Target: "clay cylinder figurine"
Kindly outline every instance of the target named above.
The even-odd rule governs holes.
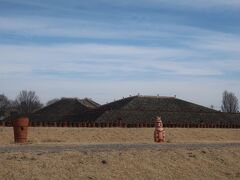
[[[156,117],[155,124],[154,137],[154,141],[158,143],[166,141],[165,140],[165,131],[163,127],[163,123],[162,122],[161,117]]]

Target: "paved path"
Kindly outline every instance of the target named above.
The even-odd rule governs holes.
[[[240,143],[209,143],[187,144],[169,144],[163,143],[165,144],[86,144],[72,145],[68,144],[64,145],[49,145],[45,144],[37,145],[16,145],[4,146],[0,146],[0,153],[15,152],[53,152],[74,151],[78,151],[82,152],[87,151],[104,151],[119,150],[119,151],[131,149],[140,150],[144,149],[157,150],[167,150],[182,149],[186,149],[190,150],[206,148],[216,149],[227,148],[232,148],[230,147],[239,148],[240,150]]]

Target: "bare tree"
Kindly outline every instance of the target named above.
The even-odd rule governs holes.
[[[22,90],[18,95],[15,101],[14,102],[15,107],[17,111],[21,114],[25,114],[26,115],[33,112],[33,111],[42,107],[43,106],[40,101],[39,98],[34,91],[30,91]]]
[[[229,92],[225,90],[223,93],[222,101],[222,105],[221,108],[223,112],[235,113],[238,112],[238,99],[235,95],[234,93],[230,92]]]
[[[52,104],[60,100],[57,98],[53,98],[55,99],[49,100],[46,104],[47,106]]]
[[[2,117],[6,117],[5,116],[10,106],[10,102],[7,97],[3,94],[0,94],[0,118]]]

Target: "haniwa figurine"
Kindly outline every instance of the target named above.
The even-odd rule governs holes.
[[[165,140],[165,131],[163,127],[163,123],[162,122],[161,117],[156,117],[155,126],[154,137],[154,141],[158,143],[166,141]]]

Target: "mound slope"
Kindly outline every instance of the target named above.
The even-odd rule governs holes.
[[[202,123],[213,124],[239,124],[240,120],[239,114],[230,114],[222,113],[218,111],[199,105],[179,99],[172,97],[146,96],[134,96],[120,100],[110,103],[106,104],[95,109],[95,122],[100,123],[114,122],[116,123],[120,121],[124,123],[130,124],[143,123],[149,123],[153,124],[156,116],[161,116],[164,123],[172,123],[185,124],[189,123],[196,124]]]

